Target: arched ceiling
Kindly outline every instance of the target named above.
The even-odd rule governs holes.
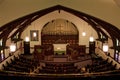
[[[119,7],[120,7],[120,0],[114,0]]]
[[[68,7],[74,9],[78,11],[83,12],[95,17],[99,18],[112,24],[119,28],[120,28],[120,15],[119,17],[120,12],[120,8],[119,6],[120,0],[0,0],[0,26],[4,26],[3,25],[21,17],[37,11],[50,7],[57,5],[60,5]]]
[[[87,14],[83,13],[79,11],[77,11],[73,9],[59,5],[55,5],[57,6],[50,7],[36,12],[23,17],[19,18],[18,19],[11,22],[1,27],[0,28],[0,32],[2,32],[0,35],[0,39],[3,38],[4,38],[3,41],[6,41],[7,39],[7,37],[9,34],[10,33],[14,30],[13,29],[17,28],[16,32],[11,36],[17,35],[15,34],[19,33],[20,36],[21,34],[28,26],[29,25],[34,21],[42,16],[43,16],[49,13],[57,10],[59,13],[61,9],[62,10],[63,10],[76,16],[82,19],[92,26],[98,33],[98,36],[100,32],[101,33],[107,37],[109,37],[100,29],[103,28],[109,33],[112,38],[112,39],[116,38],[120,39],[120,36],[117,36],[120,34],[120,30],[119,30],[114,26],[109,23],[106,22],[96,18]]]
[[[4,46],[8,38],[12,38],[13,37],[17,35],[15,34],[18,34],[18,38],[20,38],[23,31],[33,22],[37,19],[45,15],[54,11],[58,11],[59,14],[61,10],[62,10],[71,14],[77,17],[78,17],[86,22],[91,25],[91,27],[95,29],[100,39],[101,34],[100,36],[101,32],[105,37],[106,38],[108,38],[108,34],[107,36],[102,29],[106,30],[110,36],[111,40],[112,39],[114,43],[114,45],[117,38],[120,42],[120,30],[110,23],[100,19],[92,16],[88,14],[82,12],[68,7],[60,5],[56,5],[54,6],[40,10],[30,14],[17,19],[10,22],[0,27],[0,40],[1,38],[4,42],[3,41],[4,45],[3,43]],[[14,30],[16,31],[9,37],[10,33]]]

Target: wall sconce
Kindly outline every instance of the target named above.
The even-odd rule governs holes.
[[[82,36],[86,36],[86,32],[82,32]]]
[[[103,50],[104,52],[108,52],[108,50],[109,48],[107,43],[104,43],[103,46]]]
[[[3,50],[1,50],[1,54],[3,54]]]
[[[11,53],[16,51],[16,46],[13,42],[10,46],[10,51]]]
[[[94,42],[94,37],[92,36],[90,36],[89,40],[90,42]]]
[[[2,38],[0,41],[0,46],[2,46]]]
[[[4,60],[4,53],[2,49],[1,52],[1,60]]]
[[[30,40],[28,36],[25,37],[25,42],[29,42]]]

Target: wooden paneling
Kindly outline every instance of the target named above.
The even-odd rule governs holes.
[[[41,43],[44,44],[53,44],[58,43],[61,44],[59,43],[65,44],[66,43],[73,44],[77,44],[78,42],[78,35],[42,35]]]

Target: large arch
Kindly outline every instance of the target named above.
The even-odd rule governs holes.
[[[59,43],[66,44],[68,43],[73,44],[78,44],[79,38],[79,32],[76,26],[71,22],[67,20],[63,19],[56,19],[51,21],[47,23],[46,23],[42,29],[41,34],[41,43],[44,44],[55,44],[53,43],[61,44]]]

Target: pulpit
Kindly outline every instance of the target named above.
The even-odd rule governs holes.
[[[42,45],[35,45],[34,48],[34,58],[36,61],[43,60],[44,60],[44,55],[43,50],[41,46]]]

